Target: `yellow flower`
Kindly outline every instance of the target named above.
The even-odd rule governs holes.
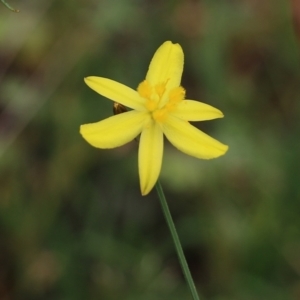
[[[85,140],[93,146],[99,148],[112,148],[120,146],[131,141],[140,134],[138,161],[139,167],[140,184],[142,195],[148,194],[156,183],[161,169],[163,153],[163,133],[176,148],[183,152],[196,158],[207,159],[216,158],[226,153],[228,147],[194,127],[187,121],[198,121],[209,120],[224,117],[221,111],[209,105],[193,100],[185,100],[185,90],[180,85],[184,61],[184,55],[180,45],[167,41],[161,45],[154,55],[149,67],[145,80],[139,84],[137,91],[115,81],[105,78],[92,76],[85,78],[86,84],[96,92],[112,100],[132,109],[132,110],[113,116],[96,123],[81,125],[80,132]]]

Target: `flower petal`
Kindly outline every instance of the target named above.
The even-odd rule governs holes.
[[[219,110],[207,104],[193,100],[183,100],[183,101],[177,104],[175,109],[171,113],[172,115],[184,120],[189,121],[199,121],[210,120],[224,117],[223,113]]]
[[[84,79],[85,83],[92,89],[101,95],[116,102],[120,103],[126,106],[136,110],[145,111],[145,102],[139,95],[136,91],[127,86],[115,81],[106,78],[100,77],[91,76]]]
[[[167,82],[166,89],[169,90],[180,85],[183,70],[184,58],[183,50],[179,44],[174,44],[169,41],[167,41],[161,45],[155,53],[150,64],[146,78],[150,85],[154,86],[158,84],[165,83]]]
[[[177,148],[181,151],[187,154],[198,158],[207,159],[215,158],[224,154],[225,154],[228,149],[228,147],[199,130],[187,122],[172,116],[168,116],[168,118],[163,124],[163,131],[166,136],[171,143]]]
[[[149,193],[155,184],[158,178],[161,169],[163,153],[163,134],[159,124],[151,120],[142,132],[140,139],[139,154],[139,169],[140,183],[142,195],[145,195]]]
[[[93,146],[99,148],[112,148],[120,146],[125,144],[129,142],[135,138],[142,130],[145,121],[149,120],[150,116],[147,117],[147,113],[134,111],[130,111],[125,113],[119,114],[108,118],[100,122],[82,125],[80,127],[80,132],[85,140]]]

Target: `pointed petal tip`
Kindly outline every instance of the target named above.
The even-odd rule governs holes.
[[[224,118],[224,113],[220,110],[212,106],[210,107],[212,108],[214,113],[215,113],[215,118]]]
[[[222,156],[226,154],[229,148],[229,146],[222,144],[222,149],[219,149],[219,153],[218,154],[217,153],[215,157],[210,157],[213,158],[217,158]],[[208,159],[210,159],[209,157]]]
[[[141,187],[140,186],[142,196],[146,196],[151,192],[154,187],[154,185],[151,186]]]
[[[97,76],[86,76],[88,77],[84,77],[84,82],[87,84],[94,81],[92,80],[98,78]]]
[[[218,146],[215,149],[215,151],[213,155],[209,157],[203,159],[209,159],[207,160],[211,159],[218,158],[226,154],[229,148],[229,146],[221,143],[219,142]]]
[[[142,196],[147,196],[148,195],[150,191],[142,190],[141,191]]]
[[[227,152],[229,148],[228,146],[221,143],[219,143],[218,147],[214,148],[215,149],[210,149],[209,153],[205,155],[201,156],[203,157],[197,157],[205,160],[209,160],[218,158],[224,156]]]
[[[216,109],[214,110],[214,114],[215,114],[213,118],[207,120],[219,119],[217,118],[224,118],[224,116],[223,112],[218,109]]]
[[[91,84],[93,83],[92,78],[94,77],[91,76],[87,76],[89,77],[84,77],[84,81],[87,86],[91,88]]]
[[[224,149],[224,153],[222,155],[226,154],[229,149],[229,146],[227,145],[223,145],[225,146]]]
[[[83,126],[85,125],[80,125],[79,130],[79,132],[82,136],[83,134]]]
[[[224,118],[224,115],[220,110],[219,113],[215,118],[216,119],[220,118]]]

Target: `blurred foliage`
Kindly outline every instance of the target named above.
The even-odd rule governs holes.
[[[190,294],[180,270],[173,244],[162,214],[155,191],[145,198],[140,195],[137,168],[137,146],[134,142],[114,150],[101,150],[90,147],[78,134],[80,124],[101,120],[112,114],[112,102],[94,93],[83,82],[84,76],[95,75],[111,78],[134,88],[143,80],[153,53],[166,39],[181,43],[185,54],[185,67],[182,84],[187,90],[187,97],[211,104],[224,112],[225,119],[194,124],[231,147],[227,155],[217,160],[201,161],[185,155],[173,148],[167,142],[161,178],[190,267],[202,299],[219,300],[243,300],[258,299],[287,300],[300,298],[300,163],[299,156],[300,62],[299,58],[300,14],[299,1],[220,0],[213,1],[179,0],[175,1],[141,0],[73,0],[23,1],[11,0],[9,4],[20,9],[20,14],[14,14],[0,5],[0,299],[42,299],[131,299],[190,299]]]

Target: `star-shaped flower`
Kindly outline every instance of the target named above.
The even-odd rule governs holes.
[[[148,194],[156,183],[161,169],[163,154],[163,134],[176,148],[189,155],[203,159],[209,159],[218,157],[226,153],[228,147],[194,127],[187,121],[202,121],[224,117],[221,111],[209,105],[193,100],[185,100],[185,90],[180,85],[184,61],[184,55],[180,45],[167,41],[161,45],[152,58],[145,80],[139,84],[137,91],[120,83],[106,78],[93,76],[85,78],[86,84],[96,92],[133,110],[112,116],[96,123],[81,125],[80,132],[85,140],[93,146],[99,148],[114,148],[130,142],[140,134],[138,161],[139,167],[140,184],[142,195]]]

